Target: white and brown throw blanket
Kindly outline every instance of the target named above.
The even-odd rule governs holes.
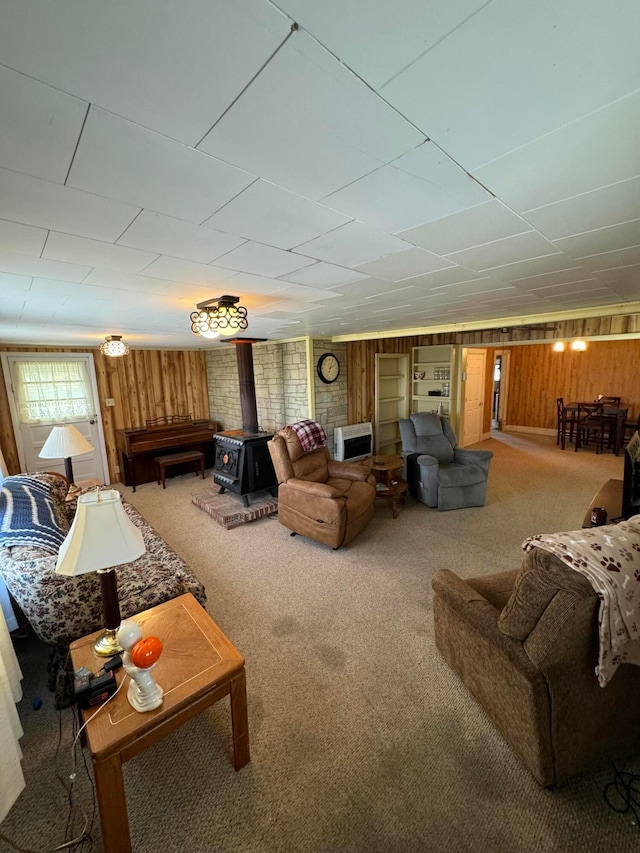
[[[0,490],[0,544],[7,547],[16,546],[33,546],[42,548],[54,554],[57,553],[65,537],[65,533],[58,524],[50,494],[49,485],[26,475],[17,475],[5,479]]]
[[[621,663],[640,664],[640,514],[618,524],[551,534],[540,534],[523,541],[523,549],[528,552],[535,547],[550,551],[567,565],[588,578],[600,599],[599,622],[600,648],[596,673],[600,686],[605,687]]]
[[[309,419],[305,419],[290,425],[290,427],[296,434],[304,451],[310,451],[327,446],[327,438],[325,430],[318,422]]]

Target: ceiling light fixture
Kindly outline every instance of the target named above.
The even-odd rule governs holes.
[[[224,294],[223,296],[197,304],[197,310],[191,313],[191,332],[210,339],[220,336],[231,336],[248,328],[247,309],[237,304],[240,298]]]
[[[99,348],[102,354],[111,357],[120,357],[129,354],[130,350],[129,345],[122,340],[122,336],[117,335],[106,336],[104,343],[100,344]]]

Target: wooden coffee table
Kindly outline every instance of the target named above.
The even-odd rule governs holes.
[[[404,498],[409,485],[396,474],[403,466],[403,461],[400,456],[382,455],[376,455],[365,461],[361,464],[368,466],[376,478],[377,482],[376,498],[389,500],[391,502],[393,518],[398,518],[398,503],[404,503]]]
[[[191,594],[185,594],[134,616],[145,636],[155,635],[163,642],[163,652],[154,670],[154,679],[164,690],[163,704],[156,710],[143,713],[136,712],[128,702],[126,683],[119,691],[88,724],[84,730],[92,759],[105,853],[131,853],[131,844],[122,771],[122,764],[154,744],[188,720],[226,696],[230,695],[235,770],[240,770],[250,760],[244,659]],[[100,631],[72,643],[70,648],[74,671],[84,665],[95,673],[105,662],[93,653],[93,644]],[[81,712],[84,723],[94,714],[96,708]],[[117,673],[118,684],[129,678],[121,668]]]

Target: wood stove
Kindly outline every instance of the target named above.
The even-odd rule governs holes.
[[[267,444],[268,440],[272,438],[272,434],[260,432],[250,433],[239,430],[231,430],[214,434],[216,445],[213,477],[214,482],[220,486],[220,494],[227,490],[241,495],[245,506],[249,507],[249,495],[254,492],[269,488],[274,497],[277,495],[277,479]]]

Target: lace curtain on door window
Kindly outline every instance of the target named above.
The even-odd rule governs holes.
[[[60,422],[90,417],[96,413],[91,391],[91,385],[85,362],[80,360],[45,362],[27,361],[16,363],[16,392],[20,422],[26,424]]]

